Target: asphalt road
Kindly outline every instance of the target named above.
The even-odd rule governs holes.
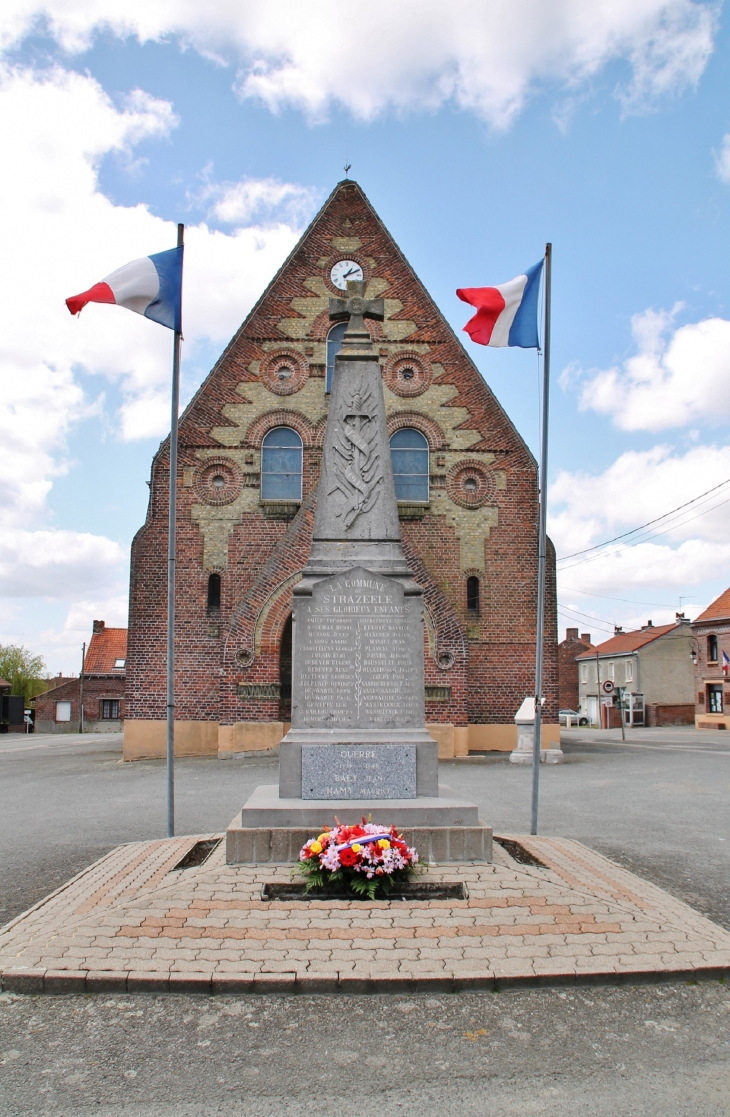
[[[28,998],[0,994],[0,1113],[116,1117],[307,1117],[374,1109],[382,1117],[405,1113],[423,1117],[584,1114],[593,1117],[727,1117],[730,1112],[730,992],[725,985],[710,984],[571,991],[540,990],[443,997],[301,998],[90,997]],[[541,768],[540,832],[577,838],[635,870],[730,928],[728,889],[730,829],[730,744],[722,733],[681,730],[636,730],[624,746],[619,734],[574,730],[565,734],[566,765]],[[3,923],[120,842],[165,835],[164,765],[159,761],[122,765],[119,738],[14,738],[1,737],[0,886]],[[226,762],[194,759],[176,762],[177,833],[222,830],[257,783],[277,781],[275,758],[250,757]],[[531,770],[509,765],[502,756],[441,764],[441,781],[478,801],[482,817],[503,832],[527,832]]]

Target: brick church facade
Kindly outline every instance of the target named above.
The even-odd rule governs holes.
[[[240,328],[180,419],[178,478],[176,674],[176,753],[222,755],[274,746],[286,730],[290,712],[292,592],[309,554],[332,366],[342,333],[328,318],[328,301],[348,272],[366,281],[366,297],[385,299],[385,321],[367,323],[381,364],[404,548],[415,579],[424,587],[426,718],[444,756],[515,746],[514,714],[534,686],[538,498],[537,463],[357,184],[344,180],[335,190]],[[169,442],[165,440],[153,461],[148,514],[132,545],[125,734],[125,758],[165,754],[166,586]],[[549,741],[557,738],[557,640],[554,551],[549,547],[546,617],[545,730]]]

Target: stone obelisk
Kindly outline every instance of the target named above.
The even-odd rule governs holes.
[[[438,792],[438,748],[425,726],[423,589],[413,579],[403,553],[387,429],[381,372],[364,318],[384,319],[384,300],[364,298],[364,284],[350,282],[346,298],[330,299],[330,319],[349,321],[335,365],[310,556],[293,597],[292,728],[280,745],[279,787],[259,787],[242,809],[242,827],[292,827],[327,824],[338,814],[352,818],[372,811],[398,825],[442,827],[478,827],[477,806]]]

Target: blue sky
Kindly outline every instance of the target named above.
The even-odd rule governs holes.
[[[577,0],[402,3],[395,26],[390,4],[374,2],[366,31],[328,0],[302,7],[285,0],[243,6],[216,0],[201,9],[181,2],[156,5],[15,0],[0,20],[0,134],[12,173],[0,185],[10,265],[4,279],[3,391],[0,395],[0,460],[6,482],[0,504],[0,642],[21,642],[43,654],[50,670],[73,670],[94,616],[125,624],[128,545],[144,517],[151,456],[168,428],[169,333],[117,308],[90,306],[77,322],[66,313],[62,300],[130,259],[172,246],[175,221],[188,225],[183,383],[187,400],[319,205],[342,176],[345,161],[456,331],[470,315],[454,288],[502,283],[538,260],[548,238],[554,245],[553,386],[551,426],[550,529],[560,557],[590,547],[660,516],[730,478],[730,298],[727,263],[730,204],[728,37],[722,6],[684,0],[607,0],[587,6]],[[607,636],[614,626],[671,620],[680,603],[693,616],[730,583],[730,486],[666,525],[660,537],[561,564],[560,623]],[[537,361],[534,352],[486,349],[463,342],[534,452],[539,438]]]

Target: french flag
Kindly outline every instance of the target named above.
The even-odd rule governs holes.
[[[728,669],[730,666],[730,660],[726,652],[722,650],[722,670],[723,676],[728,677]]]
[[[538,301],[540,281],[544,261],[542,260],[523,274],[506,283],[493,287],[459,289],[455,292],[461,300],[477,308],[477,312],[463,328],[475,343],[487,346],[498,347],[514,346],[526,348],[539,348],[538,321]]]
[[[71,314],[77,314],[90,302],[114,304],[125,307],[181,334],[181,310],[183,250],[181,246],[174,249],[148,256],[131,262],[113,272],[81,294],[66,299],[66,304]]]

